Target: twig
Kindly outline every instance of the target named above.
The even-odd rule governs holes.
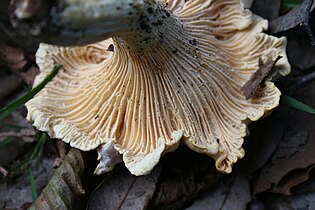
[[[67,144],[61,141],[57,141],[57,148],[59,155],[59,157],[55,159],[54,164],[53,162],[53,167],[56,168],[60,167],[60,166],[65,158],[69,150],[69,148]]]
[[[297,89],[306,85],[315,80],[315,71],[313,72],[308,74],[304,76],[299,77],[297,82],[292,86],[296,89]]]
[[[266,61],[263,61],[260,57],[259,60],[259,68],[244,85],[241,89],[244,93],[244,95],[247,100],[255,96],[255,94],[259,86],[264,80],[272,69],[272,68],[279,59],[281,59],[281,55],[276,57],[272,55],[270,55]]]
[[[5,178],[8,174],[8,171],[0,165],[0,171],[4,176]]]
[[[18,132],[11,131],[7,132],[4,132],[0,133],[0,138],[13,137],[31,137],[35,136],[36,133],[34,129],[30,128],[26,128],[22,129]]]

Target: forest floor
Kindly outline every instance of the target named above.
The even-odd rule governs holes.
[[[244,140],[245,157],[235,165],[232,174],[225,175],[217,172],[212,159],[204,155],[195,153],[183,146],[173,153],[164,155],[158,165],[150,175],[139,177],[132,176],[121,163],[111,173],[101,176],[93,176],[93,170],[97,164],[95,151],[84,153],[74,149],[66,156],[69,146],[57,140],[52,140],[46,135],[36,130],[26,119],[26,107],[21,107],[0,122],[0,209],[6,210],[13,209],[21,210],[29,208],[38,196],[54,200],[63,209],[181,209],[193,210],[212,209],[240,210],[244,209],[257,210],[315,209],[315,115],[289,107],[290,103],[284,99],[269,117],[249,125],[250,135]],[[286,36],[288,40],[287,54],[292,68],[290,75],[277,81],[276,84],[284,95],[294,98],[310,106],[315,108],[315,12],[312,6],[313,0],[292,6],[276,0],[255,0],[251,7],[252,11],[269,20],[270,26],[268,33],[278,36]],[[34,50],[27,50],[22,46],[13,43],[3,34],[0,41],[0,108],[6,106],[29,90],[38,70],[34,60]],[[0,21],[7,13],[4,8],[6,0],[0,3]],[[69,181],[65,176],[72,177]],[[37,200],[38,205],[44,205]],[[60,188],[65,184],[67,188]],[[60,167],[63,161],[67,162]],[[78,158],[82,161],[75,162]]]

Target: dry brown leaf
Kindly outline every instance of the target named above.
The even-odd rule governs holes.
[[[253,4],[251,9],[254,13],[259,15],[269,20],[269,21],[274,19],[278,17],[279,15],[280,8],[281,4],[281,1],[279,0],[255,0]]]
[[[13,74],[9,74],[11,75],[0,75],[0,101],[3,102],[3,99],[12,93],[17,89],[19,88],[20,84],[19,77]]]
[[[285,175],[296,169],[303,169],[315,164],[314,153],[315,155],[315,126],[314,128],[315,120],[315,116],[304,112],[292,109],[284,120],[286,123],[285,135],[282,139],[272,159],[262,170],[254,190],[254,193],[258,193],[273,189],[272,186],[278,185]],[[315,106],[315,81],[309,85],[301,89],[298,93],[298,99],[313,107]],[[289,188],[293,187],[291,182]],[[300,184],[298,181],[296,184]]]
[[[32,86],[36,76],[39,74],[39,70],[38,67],[33,65],[34,66],[32,66],[24,72],[22,72],[19,74],[28,85]]]
[[[154,195],[150,203],[151,209],[159,209],[163,210],[170,209],[180,209],[192,202],[198,195],[218,182],[222,176],[222,174],[218,173],[213,165],[213,161],[204,155],[197,154],[184,147],[172,154],[168,154],[163,160],[161,177]]]
[[[30,182],[29,173],[26,169],[21,175],[14,177],[10,176],[10,175],[0,181],[0,209],[10,209],[25,210],[29,207],[33,200],[32,198],[31,187]],[[47,185],[48,181],[53,174],[55,170],[50,167],[53,161],[54,156],[53,154],[47,155],[47,152],[44,158],[43,156],[38,164],[32,164],[32,167],[36,183],[37,192],[39,192]],[[4,156],[0,156],[1,158]]]
[[[1,43],[0,41],[0,65],[5,67],[9,69],[17,74],[21,74],[19,73],[24,71],[23,70],[27,64],[28,62],[25,58],[23,50],[20,48],[10,46],[4,43]]]
[[[245,150],[247,155],[240,162],[241,173],[247,175],[251,174],[259,169],[266,164],[277,148],[280,140],[284,134],[284,123],[277,118],[277,113],[273,113],[273,115],[256,123],[249,126],[250,136],[248,136],[246,142],[247,142]]]
[[[7,65],[10,69],[14,70],[19,71],[25,66],[27,62],[25,59],[24,53],[22,49],[20,48],[15,48],[4,43],[0,43],[0,64],[3,65]]]
[[[56,143],[58,152],[59,153],[59,157],[55,159],[53,166],[55,168],[61,167],[60,166],[65,158],[66,158],[66,156],[69,150],[69,145],[61,141],[57,141]]]
[[[310,24],[310,14],[312,10],[312,7],[314,0],[304,0],[304,1],[300,6],[293,9],[288,13],[287,14],[276,19],[270,22],[269,29],[269,31],[273,34],[283,32],[298,26],[302,27],[307,33],[309,36],[311,40],[312,45],[314,46],[315,44],[315,35]]]
[[[228,210],[235,209],[240,209],[238,210],[246,209],[247,204],[251,201],[251,197],[250,186],[248,180],[243,176],[238,176],[234,177],[230,177],[228,180],[225,179],[221,181],[219,186],[210,190],[205,193],[199,198],[189,207],[185,210],[191,210],[212,209]]]
[[[281,179],[278,185],[277,185],[272,188],[271,192],[278,193],[286,195],[290,195],[292,194],[291,189],[296,186],[307,181],[310,177],[310,175],[309,175],[311,170],[314,169],[314,165],[311,165],[311,166],[304,169],[296,169],[288,173],[285,177]]]
[[[58,168],[53,176],[45,187],[40,195],[29,209],[32,210],[37,210],[62,209],[79,209],[81,205],[80,201],[85,192],[82,186],[81,181],[82,175],[85,168],[84,157],[83,153],[76,149],[71,149],[62,165]]]
[[[263,61],[262,58],[259,58],[259,68],[244,85],[241,89],[243,91],[246,98],[247,99],[253,98],[259,86],[270,72],[272,68],[279,59],[281,59],[281,56],[274,58],[271,56],[265,61]]]
[[[107,176],[102,183],[91,196],[89,200],[87,209],[94,210],[112,209],[121,210],[146,209],[151,198],[156,188],[156,184],[158,180],[160,173],[160,168],[158,167],[153,170],[149,175],[137,177],[130,174],[130,172],[123,166],[121,165],[115,169],[113,173]]]
[[[314,199],[315,193],[313,192],[309,192],[311,193],[296,195],[289,196],[281,195],[277,195],[273,194],[264,198],[263,201],[264,199],[265,206],[261,209],[276,210],[311,210],[315,209],[315,204]]]
[[[252,4],[253,4],[253,0],[242,0],[243,4],[244,4],[244,8],[249,8],[247,9],[251,8]]]
[[[293,67],[303,71],[304,72],[309,72],[309,70],[315,67],[315,48],[310,45],[308,39],[307,35],[303,34],[296,35],[297,31],[296,33],[292,34],[288,43],[288,46],[287,51],[291,66]],[[298,72],[291,72],[294,73],[300,73]]]
[[[4,66],[9,69],[13,72],[21,77],[27,84],[32,85],[35,78],[35,77],[39,72],[38,68],[35,66],[35,62],[33,56],[29,55],[26,56],[26,55],[23,49],[18,47],[11,46],[7,44],[3,43],[0,42],[0,65]]]

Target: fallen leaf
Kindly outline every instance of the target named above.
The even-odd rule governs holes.
[[[8,10],[7,12],[7,9],[10,2],[10,0],[1,0],[0,3],[0,13],[7,14]]]
[[[286,123],[285,134],[280,143],[274,155],[269,163],[262,169],[256,184],[254,191],[255,194],[270,190],[272,190],[272,186],[276,186],[279,185],[281,180],[290,172],[296,169],[303,169],[315,164],[314,153],[315,155],[315,127],[314,129],[315,119],[314,115],[309,114],[301,111],[290,109],[290,110],[286,117],[283,119]],[[296,98],[306,103],[311,106],[315,107],[315,81],[309,85],[299,90]],[[293,188],[291,184],[290,188]]]
[[[274,19],[278,17],[279,15],[280,8],[281,2],[280,0],[254,0],[251,10],[253,11],[253,13],[261,16],[269,20],[269,21]]]
[[[32,86],[36,76],[40,73],[39,69],[38,67],[33,65],[24,72],[19,73],[19,74],[23,79],[29,86]]]
[[[269,29],[270,33],[274,34],[286,31],[293,28],[297,26],[302,26],[303,28],[308,34],[311,40],[312,45],[314,46],[315,44],[315,35],[310,24],[310,15],[312,8],[313,0],[306,0],[298,7],[293,9],[285,15],[282,16],[270,22]]]
[[[27,169],[21,176],[16,177],[13,179],[9,177],[4,181],[0,181],[0,209],[19,209],[17,210],[27,209],[20,207],[24,204],[28,204],[33,202],[32,196],[30,182]],[[54,158],[51,154],[51,156],[40,159],[42,160],[37,164],[32,166],[34,170],[34,174],[36,179],[36,187],[39,192],[43,189],[52,175],[54,171],[51,167]]]
[[[56,143],[59,156],[59,157],[55,159],[53,166],[55,168],[61,167],[60,166],[65,158],[66,158],[66,156],[69,150],[69,145],[64,142],[60,140],[59,139]]]
[[[288,58],[292,67],[296,68],[305,72],[309,71],[310,69],[315,67],[315,48],[310,45],[312,44],[309,43],[307,35],[304,33],[299,33],[298,30],[294,30],[294,34],[293,32],[287,36],[288,40],[287,52]]]
[[[3,43],[0,42],[0,65],[5,66],[5,67],[21,77],[26,82],[28,83],[26,84],[32,85],[36,75],[39,74],[39,70],[37,66],[35,66],[35,62],[33,56],[30,56],[25,54],[26,52],[22,48],[16,47]]]
[[[246,98],[247,99],[248,99],[252,98],[255,94],[259,86],[269,73],[274,65],[281,57],[281,56],[274,57],[273,55],[268,55],[267,59],[264,62],[261,57],[260,59],[259,57],[259,68],[243,86],[241,89],[243,92]]]
[[[23,108],[14,112],[1,122],[0,123],[0,133],[11,133],[13,134],[18,133],[21,128],[26,129],[21,133],[20,137],[15,137],[16,139],[0,149],[0,164],[6,168],[10,168],[13,162],[24,157],[26,152],[30,150],[31,143],[28,142],[33,142],[36,138],[29,136],[24,136],[23,134],[26,130],[26,134],[33,134],[34,130],[31,124],[25,118],[26,112],[22,113],[25,111]],[[5,103],[7,101],[1,101]],[[4,138],[0,138],[0,142],[1,140]],[[0,81],[1,83],[1,78]]]
[[[6,44],[10,43],[10,45],[13,44],[14,46],[18,46],[30,53],[35,53],[38,47],[39,43],[36,39],[30,38],[22,34],[17,32],[15,28],[14,30],[11,23],[10,24],[9,11],[9,4],[17,1],[4,0],[0,0],[0,31],[1,31],[0,35],[0,39],[2,43],[6,43]]]
[[[69,152],[63,163],[56,171],[49,181],[47,185],[42,192],[29,209],[32,210],[39,210],[43,209],[47,210],[52,209],[80,209],[82,204],[80,201],[82,201],[82,197],[85,193],[81,183],[81,179],[85,168],[84,159],[84,154],[78,150],[73,148]]]
[[[293,92],[302,87],[309,84],[311,82],[315,80],[315,71],[313,72],[311,72],[311,73],[296,77],[296,80],[293,80],[293,83],[290,88],[289,91]]]
[[[291,189],[296,186],[307,181],[310,177],[310,175],[309,175],[311,170],[314,169],[314,165],[311,165],[311,166],[304,169],[296,169],[290,172],[282,178],[278,184],[272,188],[270,192],[278,193],[286,195],[290,195],[292,194]]]
[[[291,171],[297,168],[302,168],[302,165],[297,165],[296,162],[302,162],[296,157],[303,155],[308,138],[308,134],[306,130],[295,130],[295,129],[290,132],[287,129],[285,135],[282,139],[270,162],[263,168],[261,172],[254,191],[255,194],[263,192],[268,190],[268,191],[272,190],[272,186],[277,185],[284,176]],[[304,166],[306,167],[310,165]]]
[[[130,174],[130,173],[123,165],[119,165],[121,166],[115,168],[113,172],[107,176],[105,178],[103,182],[94,192],[91,196],[89,200],[87,209],[94,210],[101,209],[99,210],[108,209],[121,209],[125,210],[142,209],[146,209],[151,198],[156,188],[156,184],[158,180],[160,173],[160,168],[156,167],[149,175],[137,177]]]
[[[244,7],[245,8],[249,9],[249,7],[250,9],[253,3],[253,0],[242,0]]]
[[[311,192],[311,193],[299,195],[289,196],[277,195],[273,194],[266,197],[262,199],[266,205],[265,209],[278,210],[314,210],[315,208],[315,201],[314,196],[315,198],[315,192]]]
[[[284,134],[284,124],[281,120],[276,117],[281,114],[279,111],[275,111],[271,116],[258,122],[254,123],[249,126],[250,135],[246,139],[245,144],[244,142],[244,147],[246,154],[245,156],[236,167],[240,167],[242,174],[248,175],[253,173],[265,165],[270,158],[274,153],[280,141]]]
[[[13,74],[8,74],[10,75],[0,75],[0,101],[3,102],[3,98],[4,99],[15,91],[20,87],[20,83],[19,78],[18,76]]]
[[[294,195],[307,194],[314,192],[315,192],[315,171],[314,167],[308,170],[307,170],[309,178],[308,180],[298,185],[291,188],[290,190]]]
[[[23,50],[20,48],[15,48],[4,43],[0,43],[0,63],[1,65],[5,65],[9,68],[15,71],[19,71],[22,69],[23,69],[27,62],[25,59]]]
[[[223,179],[217,187],[213,188],[202,195],[198,198],[196,200],[190,207],[186,208],[186,210],[191,210],[212,209],[229,210],[233,209],[246,210],[247,204],[251,201],[251,197],[250,186],[248,180],[243,176],[229,177],[229,180]]]
[[[181,209],[193,201],[199,194],[217,183],[222,176],[216,169],[214,166],[214,161],[205,155],[199,154],[192,151],[185,147],[181,147],[173,153],[165,155],[162,159],[162,171],[156,191],[150,202],[150,209],[159,209],[163,210],[172,209]]]

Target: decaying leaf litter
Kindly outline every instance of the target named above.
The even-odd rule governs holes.
[[[161,209],[181,209],[190,206],[189,208],[202,208],[201,204],[205,202],[207,207],[232,209],[231,204],[238,200],[236,208],[250,208],[264,207],[268,209],[286,208],[297,209],[310,209],[314,208],[312,203],[314,175],[312,168],[314,161],[312,157],[312,141],[314,137],[312,125],[314,121],[313,115],[290,109],[286,104],[282,104],[268,118],[250,125],[249,129],[251,133],[245,142],[246,157],[236,164],[232,175],[225,175],[219,174],[213,169],[214,162],[207,157],[193,153],[183,148],[179,151],[165,156],[160,163],[161,170],[159,174],[149,175],[148,179],[156,180],[147,185],[155,188],[155,193],[150,195],[148,200],[141,197],[141,192],[138,196],[143,200],[142,208]],[[278,81],[277,85],[283,93],[300,100],[314,107],[312,77],[314,70],[311,59],[314,51],[310,43],[311,31],[307,27],[311,29],[313,13],[311,13],[310,1],[305,1],[301,8],[297,7],[304,18],[295,20],[296,15],[288,15],[287,22],[291,22],[291,26],[284,29],[280,27],[277,33],[288,37],[288,53],[292,71],[291,75]],[[7,169],[14,165],[17,159],[24,160],[27,156],[27,151],[31,153],[34,145],[24,145],[28,142],[22,139],[12,142],[17,146],[7,145],[13,147],[13,152],[15,148],[21,148],[18,155],[9,158],[8,162],[0,165]],[[95,203],[99,199],[107,199],[96,196],[102,185],[96,188],[97,183],[86,184],[83,177],[83,186],[86,190],[86,203],[91,202]],[[264,8],[276,14],[279,9],[280,1],[258,4],[265,1],[254,1],[254,7]],[[26,208],[31,201],[32,191],[29,189],[28,198],[23,203],[11,205],[7,200],[2,202],[0,208]],[[291,13],[287,8],[280,8],[278,15],[258,14],[277,24],[277,17]],[[24,88],[18,87],[6,97],[6,103],[20,96]],[[24,118],[15,116],[11,119],[6,119],[6,124],[22,124],[26,121],[18,122]],[[222,190],[220,195],[224,194],[223,199],[219,198],[213,202],[209,197],[218,196],[218,189]],[[29,185],[27,170],[24,175],[24,185]],[[126,204],[132,209],[132,204],[124,202],[114,204],[122,207]],[[52,161],[57,157],[56,152],[45,153],[52,155]],[[45,150],[51,151],[54,147],[50,144],[46,146]],[[17,115],[25,116],[25,110],[20,110]],[[11,183],[17,180],[16,176],[10,177]],[[240,193],[245,194],[241,198],[233,195]],[[9,127],[1,126],[7,132],[11,131]],[[122,172],[121,176],[126,176],[127,181],[129,175]],[[10,69],[9,64],[4,64],[4,68]],[[192,160],[192,164],[187,161],[181,162],[181,160]],[[253,11],[262,11],[261,9],[253,8]],[[65,205],[70,209],[71,203]],[[10,183],[7,178],[4,183]],[[295,52],[300,50],[303,54]],[[32,58],[27,62],[32,63]],[[11,75],[8,70],[6,75]],[[6,156],[1,154],[1,159]],[[91,160],[91,165],[96,164]],[[32,170],[37,170],[35,165]],[[31,42],[23,45],[31,45]],[[158,180],[152,176],[158,176]],[[203,191],[207,192],[199,196]],[[17,144],[20,140],[22,145]],[[22,70],[27,72],[28,68]],[[43,185],[37,187],[42,189]],[[86,177],[92,174],[85,174]],[[47,170],[51,169],[46,166]],[[94,193],[90,193],[96,189]]]

